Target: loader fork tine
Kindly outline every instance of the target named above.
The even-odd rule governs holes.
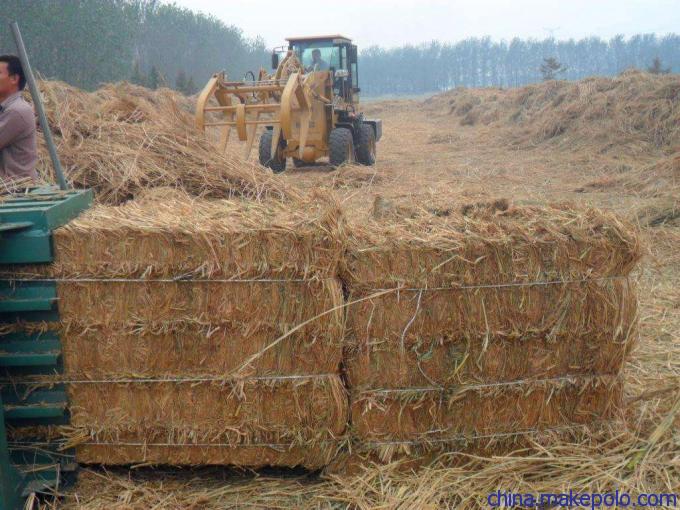
[[[303,159],[304,150],[306,146],[309,131],[312,109],[310,94],[309,81],[312,75],[308,75],[304,80],[300,76],[298,79],[297,88],[295,92],[301,112],[300,117],[300,139],[298,151],[299,158]]]
[[[280,125],[274,125],[273,130],[272,142],[271,153],[273,155],[275,155],[278,148],[279,143],[281,134],[281,129]]]
[[[231,130],[231,126],[224,126],[221,131],[219,149],[222,155],[226,154],[226,151]],[[233,119],[233,116],[230,118]]]
[[[247,139],[244,157],[247,160],[250,155],[254,141],[255,135],[257,131],[257,126],[256,122],[260,119],[260,114],[259,110],[256,110],[254,120],[255,123],[249,126],[247,135]]]

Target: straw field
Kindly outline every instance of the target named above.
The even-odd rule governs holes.
[[[316,351],[317,319],[279,342],[241,372],[231,372],[258,352],[260,343],[282,338],[265,317],[274,310],[247,310],[201,291],[179,290],[181,324],[170,324],[163,298],[148,289],[159,283],[141,282],[135,298],[127,304],[111,282],[108,303],[87,319],[98,326],[117,329],[99,353],[76,358],[82,378],[184,378],[181,359],[169,351],[153,362],[150,353],[169,338],[181,345],[186,337],[197,352],[187,352],[189,370],[213,378],[190,388],[180,381],[82,384],[82,418],[70,437],[92,461],[115,453],[106,443],[118,438],[147,445],[115,447],[118,462],[156,462],[173,455],[179,464],[225,461],[243,465],[335,465],[322,476],[289,472],[245,474],[221,469],[86,468],[59,508],[483,508],[488,494],[500,490],[526,493],[583,491],[680,492],[680,463],[680,310],[680,239],[674,214],[678,201],[677,76],[658,77],[628,72],[621,77],[539,85],[508,91],[454,91],[426,101],[394,101],[366,104],[367,114],[384,118],[385,131],[376,168],[303,168],[279,177],[298,194],[328,192],[337,197],[340,211],[308,245],[327,239],[323,251],[290,249],[291,257],[257,253],[257,237],[244,234],[253,245],[201,265],[208,248],[187,236],[181,245],[200,254],[196,261],[183,254],[154,263],[167,250],[160,248],[146,261],[132,243],[109,256],[93,239],[91,249],[106,261],[101,274],[111,278],[156,279],[189,273],[191,280],[229,279],[234,270],[259,280],[271,271],[278,279],[304,279],[305,295],[319,296],[336,270],[344,283],[313,310],[327,309],[332,302],[352,302],[338,318],[347,325],[340,350],[325,336],[324,349]],[[252,347],[232,362],[226,354],[201,362],[219,343],[208,345],[193,335],[212,331],[183,292],[193,292],[214,313],[237,314],[239,324],[224,324],[216,335],[231,339],[232,327],[247,337],[246,323],[264,321]],[[195,420],[153,398],[211,399],[229,393],[215,412],[207,407]],[[292,424],[294,429],[252,430],[242,421],[234,432],[225,427],[236,402],[242,403],[246,418]],[[121,325],[134,303],[149,300],[163,312],[160,328],[145,311],[134,324]],[[63,260],[50,270],[67,280],[99,274],[82,259],[78,268]],[[90,305],[74,294],[72,352],[91,334],[75,316]],[[300,385],[254,379],[258,371],[315,375]],[[140,407],[121,404],[117,415],[88,402],[109,391],[115,402],[137,401]],[[102,292],[101,283],[64,281],[90,299]],[[218,434],[225,445],[238,435],[240,448],[205,446],[205,434]],[[284,306],[275,309],[294,323],[314,315]],[[279,416],[279,400],[297,394],[300,406]],[[323,360],[342,360],[342,378],[327,373]],[[283,361],[288,356],[316,356],[319,362],[299,365]],[[172,454],[173,443],[188,438],[195,446]],[[107,355],[118,342],[125,350],[106,366]],[[264,439],[288,444],[285,449],[261,448]],[[141,323],[139,353],[130,336]],[[270,411],[256,394],[276,404]],[[465,97],[473,104],[456,112]],[[211,262],[228,259],[227,267]]]

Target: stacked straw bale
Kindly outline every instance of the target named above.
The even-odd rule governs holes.
[[[456,449],[484,440],[593,423],[616,418],[622,400],[620,370],[635,338],[636,312],[635,292],[628,276],[640,255],[638,240],[630,228],[612,216],[594,210],[578,211],[566,205],[550,207],[509,207],[504,202],[446,210],[404,210],[349,226],[348,254],[342,272],[350,292],[347,322],[345,365],[351,393],[352,430],[355,450],[385,459],[418,447],[434,450],[441,445]]]
[[[339,374],[343,341],[342,288],[335,276],[343,250],[341,217],[336,204],[326,196],[299,203],[199,200],[174,191],[162,190],[119,207],[97,206],[55,233],[56,262],[35,273],[24,267],[22,278],[56,278],[60,317],[59,328],[64,352],[64,378],[69,392],[71,423],[67,433],[68,443],[76,446],[78,461],[88,463],[229,464],[254,467],[266,465],[320,467],[328,463],[342,441],[348,420],[348,398]]]
[[[621,369],[635,339],[636,305],[634,285],[628,277],[640,256],[639,240],[629,226],[609,214],[562,205],[547,207],[511,207],[503,201],[454,209],[399,209],[346,225],[338,205],[327,195],[292,201],[201,200],[177,191],[159,188],[118,207],[100,205],[55,233],[56,262],[42,268],[12,268],[7,277],[57,279],[61,322],[46,326],[60,329],[72,419],[66,435],[81,462],[117,464],[146,463],[304,466],[313,469],[354,460],[338,450],[385,461],[397,456],[486,448],[533,434],[554,433],[618,418],[622,395]],[[343,450],[349,436],[353,448]]]

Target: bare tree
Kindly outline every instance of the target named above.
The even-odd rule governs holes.
[[[155,65],[152,66],[149,74],[147,86],[152,89],[156,89],[160,86],[162,82],[162,77]]]
[[[567,69],[567,67],[561,64],[557,59],[553,57],[545,58],[543,63],[540,67],[540,72],[544,81],[553,80],[557,78],[557,75],[564,73]]]
[[[672,71],[670,67],[664,69],[661,60],[658,56],[653,59],[653,64],[647,68],[648,72],[652,74],[668,74]]]
[[[130,80],[133,84],[145,86],[147,81],[146,77],[142,71],[138,60],[135,60]]]
[[[182,93],[187,94],[187,76],[185,70],[180,70],[177,75],[175,85],[175,89]]]

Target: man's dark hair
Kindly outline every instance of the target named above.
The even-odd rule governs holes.
[[[20,59],[14,55],[0,55],[0,62],[5,62],[8,66],[8,73],[10,76],[15,75],[19,75],[19,89],[22,90],[24,89],[26,84],[26,80]]]

